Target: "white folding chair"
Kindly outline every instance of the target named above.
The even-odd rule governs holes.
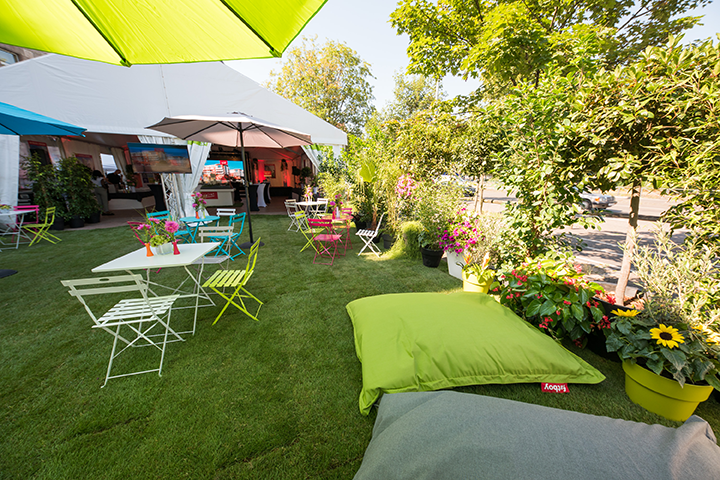
[[[157,372],[160,377],[167,343],[184,340],[170,326],[170,317],[173,304],[180,295],[172,295],[157,297],[147,297],[148,287],[140,274],[67,280],[60,282],[69,289],[69,294],[80,301],[94,322],[93,328],[99,328],[111,334],[114,338],[103,388],[109,379],[152,372]],[[160,352],[160,359],[158,368],[113,375],[111,375],[114,360],[129,347],[156,347]],[[88,304],[85,297],[99,295],[104,296],[137,291],[141,297],[121,300],[98,318]],[[118,352],[118,341],[124,344]],[[129,330],[129,336],[125,333],[121,334],[121,329],[125,331]],[[168,341],[169,335],[176,337]],[[158,333],[151,333],[154,329]]]
[[[324,198],[318,198],[317,201],[319,204],[313,207],[311,211],[313,217],[318,218],[327,213],[328,203],[328,199]]]
[[[373,240],[377,237],[382,221],[384,217],[384,213],[382,214],[378,222],[375,230],[371,230],[367,229],[358,230],[356,233],[365,244],[360,251],[358,255],[362,254],[365,249],[368,248],[372,251],[379,257],[381,253],[378,247],[374,244]]]
[[[231,257],[230,253],[231,241],[233,234],[233,226],[211,226],[209,227],[200,227],[198,231],[198,235],[200,243],[209,242],[220,242],[221,245],[196,261],[195,264],[220,264],[227,261],[229,266],[229,261]]]
[[[217,208],[216,211],[216,216],[221,217],[217,222],[217,226],[221,226],[220,225],[222,221],[223,217],[230,217],[234,215],[236,215],[236,209],[234,208]]]
[[[295,215],[299,210],[295,200],[287,199],[289,200],[285,200],[285,205],[287,214],[291,221],[288,231],[295,227],[294,231],[298,231],[300,228],[300,226]]]

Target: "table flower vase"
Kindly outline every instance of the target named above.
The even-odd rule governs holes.
[[[195,213],[195,218],[198,219],[200,218],[199,213],[197,210]]]
[[[173,240],[172,244],[173,246],[173,254],[175,255],[179,255],[180,253],[176,240]]]
[[[149,243],[145,243],[146,251],[146,256],[149,257],[154,256],[153,252],[152,251],[151,247]]]
[[[173,247],[171,243],[164,243],[164,244],[154,247],[155,249],[155,253],[158,255],[165,255],[172,254],[173,252]]]
[[[455,278],[462,279],[462,268],[465,264],[464,258],[463,256],[464,252],[457,253],[453,250],[447,250],[446,253],[448,268],[448,273]]]

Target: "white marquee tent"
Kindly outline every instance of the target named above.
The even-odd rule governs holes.
[[[135,135],[147,143],[165,143],[172,137],[144,127],[157,123],[165,117],[190,114],[217,114],[221,112],[240,112],[309,134],[315,144],[340,146],[348,143],[345,133],[286,99],[262,87],[257,83],[221,62],[163,65],[137,65],[129,68],[57,55],[47,55],[0,68],[0,101],[86,128],[86,135],[99,134]],[[17,172],[13,180],[8,173],[18,170],[18,159],[0,155],[0,167],[3,174],[0,180],[0,203],[15,204],[16,198],[11,198],[12,192],[17,192]],[[202,169],[209,147],[195,152],[193,163],[194,171]],[[0,143],[0,154],[14,149],[4,149],[2,144],[18,140],[4,138]]]

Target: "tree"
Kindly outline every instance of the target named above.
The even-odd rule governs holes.
[[[599,58],[608,68],[632,60],[649,45],[661,45],[671,35],[680,33],[699,22],[700,17],[680,16],[693,8],[707,4],[711,0],[621,0],[610,2],[595,0],[562,1],[512,0],[485,2],[478,0],[402,0],[390,17],[398,33],[407,33],[410,38],[408,71],[437,78],[450,74],[482,79],[488,92],[495,94],[504,92],[507,87],[523,81],[530,81],[537,85],[541,74],[551,62],[560,66],[577,63],[577,59],[590,60]]]
[[[399,120],[407,119],[420,110],[425,110],[430,108],[434,102],[442,100],[445,94],[442,90],[439,80],[433,80],[427,77],[420,75],[410,75],[396,74],[394,77],[395,83],[394,94],[395,96],[394,101],[389,104],[385,110],[385,114],[386,120],[394,119]]]
[[[360,135],[365,124],[373,110],[371,102],[374,98],[368,78],[373,78],[369,65],[360,58],[356,52],[343,43],[328,40],[324,45],[319,46],[315,43],[316,37],[309,39],[303,38],[302,45],[292,49],[286,53],[286,60],[279,72],[271,71],[271,79],[266,86],[277,93],[348,133]]]
[[[575,96],[574,111],[567,119],[567,137],[576,153],[597,167],[596,183],[602,186],[631,186],[632,192],[628,235],[625,244],[622,268],[616,292],[617,302],[622,303],[631,265],[642,185],[649,183],[667,192],[678,191],[684,199],[665,216],[676,226],[691,228],[691,232],[710,241],[720,242],[718,222],[720,207],[720,91],[717,81],[720,70],[720,46],[708,41],[696,47],[680,47],[678,38],[671,38],[666,48],[649,47],[638,62],[606,72],[602,71],[579,87]]]

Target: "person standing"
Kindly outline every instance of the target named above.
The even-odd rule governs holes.
[[[94,192],[97,199],[98,203],[101,207],[102,211],[102,215],[114,215],[109,209],[108,192],[106,186],[107,182],[101,171],[96,170],[92,172],[91,179],[93,183],[94,187]]]

